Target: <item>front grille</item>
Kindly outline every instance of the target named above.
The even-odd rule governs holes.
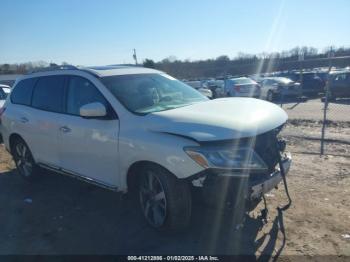
[[[275,130],[273,130],[266,133],[259,135],[255,138],[255,142],[254,149],[258,155],[262,158],[263,161],[267,164],[269,173],[274,172],[275,168],[278,163],[278,155],[279,153],[277,149],[278,142],[277,137]]]

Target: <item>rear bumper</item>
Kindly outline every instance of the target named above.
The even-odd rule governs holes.
[[[323,92],[323,89],[321,88],[303,88],[302,90],[302,94],[307,94],[305,95],[310,94],[317,94]]]
[[[246,93],[237,93],[233,96],[238,97],[249,97],[258,98],[260,97],[260,93],[252,93],[254,94]]]
[[[300,96],[302,95],[302,91],[301,89],[299,90],[292,89],[289,89],[281,91],[279,90],[280,91],[275,91],[275,94],[279,95],[288,96]]]
[[[250,92],[244,92],[232,91],[232,90],[228,92],[229,96],[234,97],[250,97],[259,98],[261,94],[261,91],[259,90],[254,91]]]

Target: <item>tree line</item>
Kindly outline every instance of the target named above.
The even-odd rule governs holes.
[[[158,69],[166,72],[169,74],[181,79],[189,79],[213,77],[222,77],[228,75],[244,75],[277,71],[283,71],[303,68],[306,69],[320,67],[325,67],[329,65],[329,57],[335,57],[332,60],[332,66],[345,67],[350,65],[350,48],[341,47],[337,48],[333,47],[328,47],[321,51],[312,47],[296,47],[291,50],[271,53],[249,54],[240,52],[237,56],[231,59],[225,54],[214,59],[198,60],[199,61],[179,60],[172,56],[156,62],[151,59],[145,59],[142,66]],[[58,64],[42,61],[32,62],[14,64],[0,64],[0,74],[23,74],[36,69],[55,66]],[[66,65],[66,62],[62,62],[61,65]],[[341,59],[338,57],[344,57]]]
[[[18,63],[10,64],[6,63],[4,64],[0,64],[0,75],[3,74],[24,74],[37,69],[52,67],[67,65],[68,64],[67,62],[63,62],[59,65],[55,63],[50,63],[43,61],[37,61],[35,62]]]
[[[170,57],[158,62],[148,59],[144,59],[143,66],[158,69],[166,72],[180,79],[189,79],[213,77],[222,77],[226,75],[246,75],[278,71],[285,71],[303,68],[304,69],[310,69],[320,67],[328,67],[330,62],[328,58],[333,56],[332,63],[333,66],[342,67],[350,66],[350,48],[339,47],[341,48],[330,47],[325,49],[321,52],[315,48],[311,47],[296,47],[287,51],[268,53],[263,53],[255,55],[243,53],[239,53],[235,58],[231,59],[226,55],[219,56],[215,59],[211,59],[195,61],[184,61],[178,60],[174,57]]]

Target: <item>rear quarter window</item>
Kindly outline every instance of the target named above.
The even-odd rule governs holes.
[[[30,105],[31,103],[31,99],[34,85],[37,79],[35,78],[28,78],[30,79],[25,79],[20,81],[14,88],[11,93],[10,97],[13,104]]]

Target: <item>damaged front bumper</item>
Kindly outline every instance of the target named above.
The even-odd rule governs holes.
[[[260,201],[264,194],[277,187],[283,178],[278,164],[273,172],[270,174],[240,174],[215,170],[208,170],[196,176],[192,181],[193,186],[201,188],[203,198],[206,202],[210,202],[216,205],[222,205],[222,201],[228,203],[232,206],[237,206],[237,204],[241,205],[240,203],[244,202],[246,206],[251,206],[251,204]],[[289,171],[292,160],[290,153],[283,153],[282,162],[285,176]]]
[[[281,181],[283,179],[282,176],[280,168],[276,168],[276,171],[269,175],[269,177],[264,181],[256,184],[252,183],[251,182],[250,189],[250,197],[252,200],[261,198],[264,194],[270,191],[278,185]],[[287,175],[289,171],[291,164],[292,161],[291,156],[288,152],[282,160],[282,163],[284,171],[284,174]]]

